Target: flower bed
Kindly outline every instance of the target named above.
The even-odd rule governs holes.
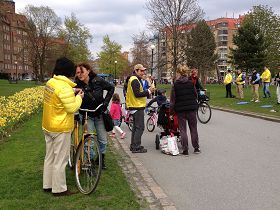
[[[0,96],[0,139],[7,135],[9,130],[13,128],[18,124],[29,118],[32,114],[37,113],[42,108],[43,96],[44,86],[39,86],[41,87],[27,88],[8,97]]]

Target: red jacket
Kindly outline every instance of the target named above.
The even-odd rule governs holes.
[[[122,111],[121,110],[121,105],[118,103],[113,102],[111,105],[110,110],[110,114],[112,118],[113,119],[120,120]]]

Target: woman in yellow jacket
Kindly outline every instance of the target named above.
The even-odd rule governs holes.
[[[224,80],[224,82],[226,89],[226,98],[231,97],[229,98],[233,98],[232,92],[231,91],[231,87],[232,79],[231,70],[228,70]]]
[[[68,78],[75,76],[75,64],[70,60],[66,58],[61,58],[57,60],[53,73],[54,76],[46,83],[44,94],[42,127],[44,132],[46,144],[46,153],[44,162],[43,181],[43,188],[45,192],[52,192],[54,196],[60,196],[69,195],[74,194],[67,190],[66,181],[65,169],[69,158],[71,137],[71,133],[74,127],[74,113],[78,110],[81,105],[84,93],[80,90],[75,97],[73,88],[77,85]]]
[[[263,91],[264,95],[263,98],[267,98],[268,97],[270,98],[271,96],[269,88],[271,80],[271,73],[269,69],[268,69],[265,65],[264,70],[261,76],[261,77],[263,84]]]

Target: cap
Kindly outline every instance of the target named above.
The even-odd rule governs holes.
[[[137,64],[134,66],[134,70],[146,70],[146,68],[141,64]]]

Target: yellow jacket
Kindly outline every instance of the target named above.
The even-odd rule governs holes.
[[[245,80],[243,79],[243,75],[241,72],[236,79],[236,84],[239,85],[245,84]]]
[[[131,84],[133,80],[138,80],[138,81],[140,84],[140,92],[143,92],[143,88],[141,84],[141,83],[136,76],[131,76],[128,83],[126,98],[126,105],[128,109],[137,109],[146,107],[146,97],[135,97],[135,95],[133,91],[132,86]]]
[[[269,69],[267,67],[262,74],[261,77],[261,78],[263,82],[270,82],[271,80],[271,74]]]
[[[229,72],[228,74],[226,74],[224,81],[225,86],[226,85],[231,83],[232,81],[232,76]]]
[[[48,81],[45,87],[44,94],[43,114],[42,127],[45,130],[49,132],[69,132],[73,130],[74,124],[74,115],[73,113],[77,111],[81,105],[83,99],[79,95],[75,96],[73,89],[76,85],[76,84],[64,76],[58,76],[54,75],[54,77]]]

